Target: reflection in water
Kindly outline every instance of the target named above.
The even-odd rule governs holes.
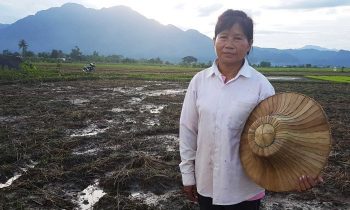
[[[80,208],[79,209],[85,210],[89,209],[93,209],[93,205],[98,202],[100,198],[101,198],[106,194],[103,190],[99,188],[99,181],[97,180],[95,180],[94,184],[90,185],[81,192],[78,193],[78,196],[77,201]]]
[[[174,194],[175,194],[175,191],[169,191],[164,194],[160,195],[155,195],[154,193],[150,192],[145,193],[143,192],[132,192],[130,196],[130,199],[133,200],[139,200],[144,201],[142,202],[146,204],[149,206],[154,206],[158,205],[159,202],[163,200],[166,200]]]
[[[302,77],[298,77],[284,76],[267,76],[267,79],[270,80],[277,80],[288,81],[301,80],[306,79]]]
[[[136,97],[133,97],[129,100],[127,101],[131,104],[137,104],[141,102],[144,98],[145,97],[140,98]]]
[[[26,116],[0,116],[0,122],[2,122],[6,123],[19,121],[24,119],[28,117]]]
[[[72,99],[70,100],[69,100],[72,104],[77,105],[81,105],[90,101],[86,99]]]
[[[3,188],[9,187],[12,183],[20,177],[23,175],[20,173],[15,173],[15,175],[7,181],[4,184],[0,183],[0,189]],[[25,172],[29,169],[27,168],[34,168],[38,163],[33,161],[29,161],[32,163],[28,165],[27,164],[25,168],[21,168],[22,171]]]
[[[88,136],[92,136],[96,135],[100,133],[104,133],[108,128],[109,130],[109,127],[103,128],[101,129],[96,126],[98,125],[93,124],[88,127],[82,130],[78,130],[71,135],[71,137],[77,137]]]
[[[112,110],[110,111],[114,112],[118,112],[116,113],[121,112],[130,112],[134,111],[134,110],[130,108],[126,109],[122,108],[112,108]]]
[[[160,90],[148,91],[142,94],[149,96],[153,96],[170,95],[181,95],[185,93],[186,91],[186,89],[168,89],[164,90]]]
[[[4,188],[9,186],[23,174],[15,174],[15,176],[14,176],[7,181],[6,183],[2,184],[0,182],[0,188]]]
[[[141,109],[140,107],[140,112],[142,113],[146,111],[148,111],[153,114],[159,114],[161,110],[163,110],[165,106],[166,105],[142,105]]]
[[[166,151],[171,152],[177,151],[175,149],[175,146],[171,145],[167,145],[166,147]]]
[[[147,119],[142,123],[148,126],[157,126],[155,125],[159,126],[160,124],[159,119]]]

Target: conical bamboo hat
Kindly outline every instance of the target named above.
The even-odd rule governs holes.
[[[301,94],[295,93],[279,93],[264,100],[254,109],[248,118],[241,136],[240,149],[240,156],[243,167],[247,174],[253,181],[267,190],[279,192],[296,190],[297,179],[303,175],[308,175],[312,177],[317,177],[326,163],[331,147],[331,136],[330,127],[326,116],[320,104],[311,98]]]

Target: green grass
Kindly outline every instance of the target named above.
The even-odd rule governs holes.
[[[198,72],[204,68],[175,65],[163,65],[141,64],[123,64],[101,63],[96,63],[96,72],[85,73],[81,70],[88,63],[61,63],[59,66],[55,63],[47,63],[39,62],[37,63],[33,63],[34,67],[22,66],[22,70],[14,70],[0,69],[0,80],[2,83],[15,82],[32,82],[57,81],[80,80],[111,79],[130,79],[153,80],[165,80],[188,81]],[[343,82],[349,82],[350,72],[348,68],[344,69],[342,73],[339,71],[335,72],[330,68],[293,68],[272,67],[268,68],[258,68],[257,70],[268,76],[303,76],[316,79],[322,79],[330,81]]]
[[[299,68],[291,67],[268,67],[264,68],[258,67],[256,69],[260,72],[267,76],[350,76],[350,68],[345,68],[341,70],[334,71],[333,68]]]
[[[330,81],[334,82],[343,83],[350,83],[350,76],[305,76],[308,78],[322,80]]]
[[[343,70],[339,69],[336,71],[333,70],[333,68],[313,68],[315,67],[310,68],[306,68],[298,67],[299,68],[293,67],[257,67],[256,69],[261,72],[327,72],[342,73],[346,72],[348,73],[350,72],[350,68],[344,68]]]
[[[201,69],[188,67],[169,65],[151,65],[129,64],[102,64],[98,65],[95,72],[87,73],[81,71],[85,64],[75,63],[64,63],[58,69],[57,64],[51,63],[34,63],[35,68],[22,67],[22,70],[16,70],[0,69],[0,82],[18,82],[53,81],[83,80],[104,79],[130,79],[153,80],[165,80],[188,81]]]
[[[186,71],[190,70],[193,71],[198,71],[202,69],[203,68],[196,68],[177,65],[153,64],[138,64],[140,63],[132,64],[110,63],[96,63],[96,69],[101,72],[114,70],[112,71],[128,71],[126,70],[135,71],[139,71],[137,70],[146,71]],[[86,63],[62,63],[61,68],[63,71],[68,70],[73,71],[78,70],[76,71],[81,71],[84,66],[88,64]],[[33,63],[39,68],[53,70],[57,70],[58,68],[56,63],[46,63],[41,62],[37,63]]]

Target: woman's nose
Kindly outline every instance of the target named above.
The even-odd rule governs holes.
[[[230,48],[234,48],[235,47],[234,40],[235,39],[227,39],[225,43],[225,47]]]

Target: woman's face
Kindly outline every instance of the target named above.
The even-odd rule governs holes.
[[[247,39],[240,25],[236,23],[229,30],[225,30],[218,34],[215,40],[215,48],[219,63],[226,65],[241,65],[247,53],[251,47],[251,43]]]

